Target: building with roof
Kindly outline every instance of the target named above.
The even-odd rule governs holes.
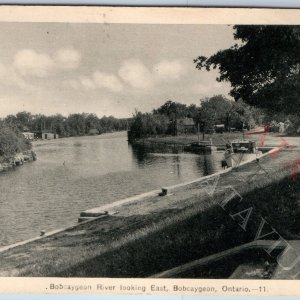
[[[194,120],[191,118],[181,118],[183,119],[178,119],[176,123],[176,128],[177,134],[181,134],[194,133],[196,132],[196,128]]]
[[[59,135],[55,133],[49,132],[51,131],[42,130],[44,131],[38,131],[34,132],[34,135],[35,139],[49,140],[54,139],[58,139],[59,137]]]

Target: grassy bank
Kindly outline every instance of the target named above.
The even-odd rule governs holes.
[[[146,226],[141,230],[137,230],[135,234],[123,237],[122,242],[116,242],[112,250],[78,264],[61,272],[56,273],[55,276],[78,276],[87,277],[92,276],[115,277],[147,277],[165,270],[214,253],[248,242],[253,241],[260,225],[263,216],[271,226],[266,225],[265,230],[269,232],[271,227],[275,229],[286,239],[299,239],[300,226],[298,222],[300,216],[299,205],[300,198],[299,194],[300,182],[291,183],[285,172],[273,174],[271,182],[269,177],[264,182],[260,181],[250,188],[246,185],[243,191],[239,190],[243,195],[243,202],[234,201],[227,206],[225,211],[216,203],[203,211],[203,204],[189,207],[169,217],[160,213],[153,215],[155,220],[163,220]],[[247,209],[251,206],[253,209],[245,232],[238,224],[240,219],[233,220],[230,215]],[[211,200],[218,204],[224,198],[224,193],[220,192]],[[265,237],[265,239],[278,239],[278,235],[274,234]]]
[[[202,134],[200,134],[199,138],[197,134],[185,134],[187,135],[169,136],[162,136],[148,137],[137,141],[144,141],[157,143],[176,144],[182,145],[186,145],[193,142],[198,142],[198,141],[200,137],[200,141],[204,140]],[[204,139],[206,141],[211,139],[213,144],[216,145],[224,145],[229,141],[242,138],[242,133],[240,132],[227,132],[222,134],[220,133],[209,134],[205,134]]]
[[[186,151],[185,146],[194,142],[202,141],[203,139],[202,134],[199,138],[197,134],[185,134],[187,135],[169,136],[155,136],[135,140],[130,142],[135,150],[141,151],[141,154],[145,152],[164,153],[181,153]],[[231,142],[233,140],[242,138],[242,133],[224,133],[206,134],[204,138],[206,141],[211,139],[213,145],[219,147],[218,149],[224,149],[226,144]]]

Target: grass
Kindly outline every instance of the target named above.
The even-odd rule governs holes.
[[[224,212],[217,204],[203,211],[203,205],[190,207],[174,216],[147,226],[113,243],[111,249],[101,255],[93,257],[66,270],[55,274],[55,276],[74,276],[87,277],[91,276],[108,277],[146,277],[202,257],[248,242],[253,241],[260,225],[261,217],[265,218],[270,225],[266,225],[265,230],[269,232],[271,227],[275,228],[284,239],[299,239],[300,226],[298,222],[300,216],[299,207],[299,194],[300,182],[292,183],[283,172],[273,175],[276,180],[271,185],[268,178],[265,182],[258,182],[251,191],[244,190],[243,199],[241,203],[233,201]],[[245,232],[238,224],[239,219],[233,221],[230,215],[250,207],[254,207]],[[221,193],[215,196],[214,201],[219,202],[225,196]],[[278,239],[278,235],[272,234],[265,239]],[[161,219],[161,215],[157,214],[156,219]]]
[[[186,134],[188,135],[168,136],[161,136],[145,138],[146,139],[143,140],[151,142],[149,141],[160,143],[165,143],[176,144],[185,145],[193,142],[197,142],[198,140],[198,135],[196,134]],[[212,139],[212,143],[215,145],[224,145],[229,141],[242,138],[242,133],[240,132],[227,132],[222,134],[220,133],[209,134],[205,134],[204,140],[209,140]],[[200,141],[202,141],[203,139],[202,134],[200,134]]]

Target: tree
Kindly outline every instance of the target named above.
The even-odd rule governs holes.
[[[129,133],[129,140],[131,140],[145,137],[153,135],[159,135],[167,133],[169,122],[168,116],[156,114],[150,113],[143,113],[136,111],[133,117],[130,128]]]
[[[257,125],[252,112],[250,106],[245,103],[241,100],[237,100],[239,101],[233,103],[231,109],[229,113],[229,123],[230,127],[233,127],[239,130],[248,129],[248,130],[255,127]]]
[[[30,112],[22,111],[23,112],[18,112],[16,115],[16,117],[20,126],[20,130],[22,131],[27,130],[30,128],[32,120],[32,116]]]
[[[215,124],[225,124],[226,129],[229,125],[228,124],[228,117],[232,107],[232,101],[229,100],[222,95],[217,95],[210,98],[207,98],[201,101],[200,114],[200,124],[202,124],[202,130],[206,130],[213,129]]]
[[[99,133],[100,131],[99,119],[96,114],[93,114],[91,113],[87,115],[85,121],[86,126],[86,130],[85,133],[87,134],[93,129],[97,129]]]
[[[85,121],[86,114],[82,113],[83,114],[74,113],[76,114],[70,114],[67,119],[68,126],[70,135],[73,136],[80,136],[85,134],[85,128],[86,130]]]
[[[183,104],[169,100],[170,101],[165,102],[162,106],[157,109],[153,110],[154,115],[155,114],[159,114],[167,116],[170,120],[174,120],[176,119],[185,117],[187,113],[187,106],[184,104]]]
[[[50,128],[52,132],[57,134],[61,137],[69,136],[68,135],[67,128],[66,119],[65,117],[59,114],[56,114],[56,115],[48,117],[50,120]]]
[[[247,103],[271,110],[298,113],[300,112],[300,27],[298,26],[267,26],[237,25],[233,27],[235,29],[234,38],[239,42],[230,48],[220,51],[208,58],[203,56],[200,56],[194,60],[197,69],[204,69],[209,70],[219,68],[220,76],[216,79],[219,81],[230,81],[232,88],[230,93],[235,100],[242,99]]]
[[[7,115],[5,119],[4,117],[3,124],[4,124],[9,127],[13,129],[17,129],[19,130],[20,125],[18,120],[16,116],[14,115],[8,115],[8,117]]]
[[[165,116],[169,118],[169,125],[168,132],[174,135],[178,134],[177,133],[177,123],[178,119],[187,118],[185,117],[192,118],[193,118],[196,124],[199,117],[199,108],[195,107],[197,106],[193,104],[189,106],[187,106],[187,105],[169,100],[157,109],[154,109],[153,112],[154,115],[161,115]]]

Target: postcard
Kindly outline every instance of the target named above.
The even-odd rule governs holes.
[[[4,6],[0,6],[0,83],[1,87],[0,144],[0,293],[73,294],[191,295],[231,296],[236,295],[299,295],[300,263],[300,175],[300,9],[178,8],[132,7],[38,6]]]

